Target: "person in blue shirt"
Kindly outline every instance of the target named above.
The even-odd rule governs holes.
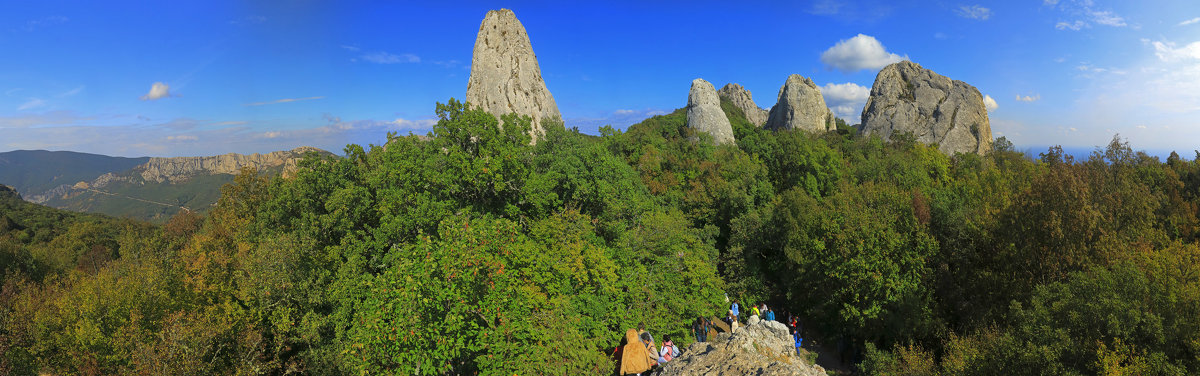
[[[734,300],[731,306],[730,310],[735,317],[739,316],[739,308],[738,304],[736,300]]]
[[[766,320],[775,321],[775,315],[772,309],[767,308],[764,314],[764,316]]]
[[[798,356],[801,356],[801,349],[803,338],[801,338],[800,333],[799,331],[793,331],[793,336],[794,336],[796,352]]]

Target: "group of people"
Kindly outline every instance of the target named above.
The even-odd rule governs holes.
[[[662,346],[657,346],[652,335],[646,331],[645,324],[641,323],[638,328],[627,330],[621,344],[614,349],[613,358],[619,361],[617,375],[640,375],[666,363],[680,356],[680,351],[668,335],[664,335]],[[692,330],[697,342],[707,342],[708,334],[713,328],[713,322],[709,317],[699,316],[692,324]],[[799,317],[785,312],[786,321],[782,321],[788,328],[794,339],[797,352],[799,354],[802,341]],[[735,299],[723,320],[731,332],[736,332],[739,326],[739,315],[743,312]],[[748,315],[757,316],[764,320],[777,321],[775,312],[764,303],[751,305]]]
[[[614,349],[613,358],[619,360],[618,375],[639,375],[674,359],[680,355],[679,349],[673,342],[669,335],[664,335],[661,348],[657,347],[652,336],[645,328],[645,323],[640,323],[637,329],[628,329],[621,345]]]

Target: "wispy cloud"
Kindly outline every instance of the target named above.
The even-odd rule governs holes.
[[[284,103],[302,101],[321,99],[326,98],[323,96],[313,96],[315,97],[295,98],[287,98],[275,100],[274,101],[258,102],[243,104],[246,106],[259,106],[264,105]]]
[[[412,63],[418,63],[422,60],[417,55],[411,54],[393,54],[386,52],[380,51],[378,52],[368,53],[360,56],[363,60],[374,63],[381,64]]]
[[[832,47],[822,53],[820,60],[829,67],[846,72],[852,72],[865,69],[879,69],[889,64],[909,59],[907,57],[888,52],[878,40],[871,36],[860,34],[847,40],[841,40]]]
[[[1084,21],[1077,20],[1073,22],[1069,22],[1061,21],[1056,24],[1055,28],[1059,30],[1072,30],[1077,31],[1088,25]]]
[[[1046,0],[1043,5],[1059,10],[1066,19],[1055,23],[1055,29],[1077,31],[1090,27],[1094,24],[1113,27],[1129,27],[1130,25],[1124,17],[1111,10],[1104,10],[1096,9],[1094,1],[1090,0]],[[1134,30],[1140,25],[1133,25]]]
[[[62,93],[58,94],[57,97],[62,98],[70,97],[78,94],[82,92],[85,88],[85,86],[80,86]]]
[[[349,45],[340,45],[340,47],[344,49],[352,52],[356,52],[360,51],[360,48],[355,46]]]
[[[170,89],[169,85],[162,82],[155,82],[152,86],[150,90],[147,94],[140,97],[142,101],[156,100],[173,96],[169,91]]]
[[[165,138],[168,141],[178,142],[181,141],[197,141],[199,138],[195,135],[170,135]]]
[[[1196,17],[1191,19],[1180,22],[1177,26],[1184,26],[1193,24],[1200,23],[1200,17]]]
[[[1017,96],[1016,94],[1016,101],[1025,102],[1033,102],[1037,101],[1041,99],[1040,94],[1036,94],[1032,96],[1026,95],[1027,96],[1022,96],[1018,94]]]
[[[978,5],[962,5],[955,11],[959,16],[970,19],[985,20],[989,19],[993,12],[988,8]]]
[[[52,16],[49,16],[38,19],[28,21],[20,28],[25,31],[31,32],[39,28],[62,24],[68,22],[69,18],[59,15]]]
[[[43,100],[38,98],[29,98],[28,100],[16,108],[18,111],[22,111],[26,110],[33,109],[44,106],[47,103]]]

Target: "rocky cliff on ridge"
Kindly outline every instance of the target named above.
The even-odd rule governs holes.
[[[721,107],[719,98],[714,86],[705,80],[698,78],[692,81],[688,97],[687,114],[687,122],[688,126],[698,131],[710,134],[717,144],[735,143],[735,139],[730,122]]]
[[[961,81],[949,79],[910,61],[903,61],[886,66],[878,74],[862,114],[861,130],[867,134],[878,134],[886,140],[895,132],[908,132],[915,136],[918,142],[937,144],[943,153],[985,153],[991,150],[992,140],[990,125],[983,97],[978,89]]]
[[[498,117],[509,113],[530,116],[532,120],[532,136],[535,143],[543,131],[543,122],[562,119],[554,99],[544,82],[537,59],[525,29],[510,9],[490,10],[481,23],[474,47],[470,76],[465,100],[471,105],[482,109]]]
[[[761,127],[766,123],[768,116],[768,111],[757,106],[753,100],[750,91],[746,89],[739,84],[733,83],[729,83],[721,88],[718,93],[720,97],[730,101],[735,106],[742,110],[747,120],[754,126]]]
[[[793,73],[787,79],[778,94],[777,104],[772,107],[765,125],[767,129],[775,130],[798,129],[823,132],[834,128],[835,124],[834,116],[831,110],[827,107],[820,90],[811,79]]]
[[[146,182],[165,182],[176,183],[198,174],[224,174],[237,175],[244,167],[252,167],[261,171],[270,168],[283,166],[282,173],[286,176],[295,170],[297,162],[308,152],[329,153],[320,149],[309,147],[300,147],[287,151],[278,151],[265,154],[251,154],[247,155],[232,153],[217,156],[189,157],[151,158],[145,163],[134,168],[135,172]],[[104,186],[106,182],[113,180],[115,176],[102,176],[89,185],[94,186]]]

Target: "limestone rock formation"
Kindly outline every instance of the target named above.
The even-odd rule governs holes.
[[[732,334],[720,333],[713,337],[710,342],[693,343],[681,351],[681,356],[667,363],[657,374],[661,376],[706,375],[781,375],[821,376],[826,375],[825,370],[819,366],[809,364],[796,354],[794,344],[784,324],[776,321],[761,320],[756,323],[746,325]]]
[[[939,149],[945,153],[985,153],[991,150],[992,140],[990,125],[982,95],[978,89],[961,81],[949,79],[910,61],[903,61],[886,66],[878,74],[862,114],[861,129],[868,134],[876,133],[886,140],[895,132],[910,132],[920,142],[939,145]]]
[[[150,158],[147,163],[137,166],[134,170],[145,182],[178,182],[199,174],[237,174],[245,167],[253,167],[260,170],[282,166],[284,175],[288,174],[296,168],[296,164],[307,152],[329,153],[320,149],[309,147],[301,147],[288,151],[280,151],[263,154],[258,153],[247,155],[231,153],[217,156],[195,157]],[[101,187],[107,184],[107,180],[112,180],[114,176],[103,176],[92,183],[92,186]]]
[[[768,111],[757,106],[753,100],[750,92],[740,85],[735,83],[729,83],[719,90],[720,97],[728,100],[743,111],[747,120],[755,126],[761,127],[766,123],[768,116]]]
[[[471,105],[480,108],[498,117],[510,113],[530,116],[532,120],[532,136],[535,143],[543,132],[542,123],[552,119],[561,120],[561,116],[553,97],[545,85],[536,57],[525,29],[510,9],[488,11],[481,24],[474,47],[470,76],[465,100]]]
[[[798,129],[823,132],[834,128],[834,116],[831,110],[827,107],[820,90],[811,79],[793,73],[787,79],[778,94],[777,104],[771,108],[765,128],[775,130]]]
[[[705,80],[698,78],[692,81],[688,97],[687,114],[687,125],[697,131],[709,133],[717,144],[735,143],[735,139],[730,122],[721,107],[719,98],[713,85]]]

